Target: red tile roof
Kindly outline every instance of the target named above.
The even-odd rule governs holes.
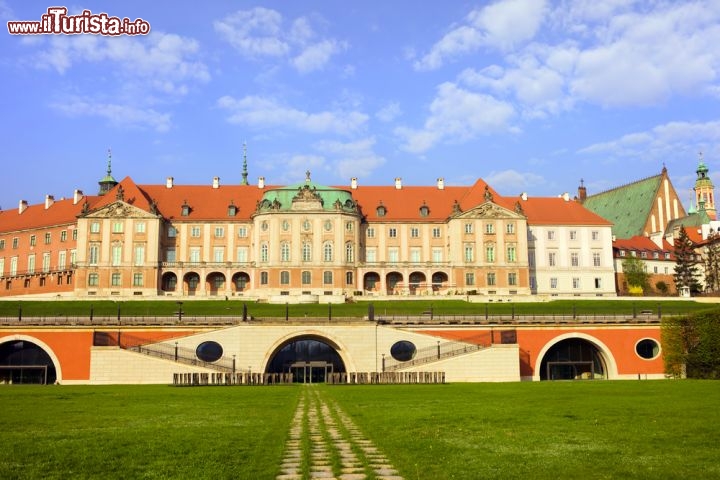
[[[4,210],[0,211],[0,232],[9,232],[27,229],[42,228],[58,225],[74,224],[77,220],[77,216],[82,212],[83,204],[87,201],[91,203],[97,200],[98,197],[93,196],[89,197],[85,197],[76,204],[73,204],[73,198],[56,200],[45,210],[45,203],[30,205],[20,214],[18,209]]]

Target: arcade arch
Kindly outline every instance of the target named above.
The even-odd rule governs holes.
[[[265,369],[265,373],[293,373],[295,383],[320,383],[325,382],[330,373],[347,373],[345,363],[338,351],[339,347],[329,340],[318,335],[306,334],[293,337],[282,342],[272,353]]]
[[[538,380],[606,379],[617,377],[617,365],[608,347],[597,339],[588,335],[576,332],[559,336],[547,343],[538,356],[536,362],[533,379]]]
[[[59,361],[48,345],[37,339],[22,335],[14,335],[0,338],[0,384],[52,384],[57,383],[63,378]]]

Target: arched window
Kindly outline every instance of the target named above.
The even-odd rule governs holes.
[[[349,242],[348,242],[345,249],[346,261],[347,263],[351,263],[354,262],[354,251],[353,244]]]
[[[261,246],[260,251],[260,261],[263,262],[267,262],[268,260],[268,245],[264,242]]]
[[[289,243],[285,242],[281,242],[281,261],[286,262],[290,261],[290,247]]]
[[[311,261],[312,257],[312,253],[311,244],[306,242],[307,243],[303,243],[302,248],[302,259],[305,263]]]
[[[333,246],[332,242],[326,242],[323,246],[323,257],[325,262],[332,262],[333,260]]]

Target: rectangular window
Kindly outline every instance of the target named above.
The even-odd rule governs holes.
[[[353,273],[352,271],[348,271],[347,273],[346,271],[346,284],[348,285],[352,285],[353,283]]]
[[[466,286],[471,286],[475,284],[475,278],[474,273],[468,272],[465,275],[465,282]]]
[[[510,223],[506,224],[506,233],[509,234],[514,234],[515,232],[515,224],[513,223]]]
[[[223,238],[224,236],[224,227],[215,227],[214,232],[215,239],[216,238]]]
[[[77,238],[78,233],[77,229],[73,229],[72,232],[72,238],[74,241],[78,239]]]
[[[670,253],[665,253],[664,256],[665,259],[668,260],[670,259]]]
[[[12,247],[13,249],[17,249],[18,248],[18,244],[19,240],[17,237],[14,237],[12,241]]]
[[[44,236],[44,240],[45,244],[50,244],[51,242],[51,234],[50,232],[46,232]]]
[[[494,272],[488,272],[487,275],[487,285],[490,286],[495,286],[496,284],[496,276]]]
[[[643,251],[642,253],[641,251],[641,258],[647,258],[647,252]]]
[[[399,262],[399,251],[397,247],[390,247],[388,250],[388,262],[392,263],[396,263]]]
[[[550,280],[550,288],[553,289],[557,289],[558,285],[558,279],[555,277],[551,277]]]
[[[598,252],[593,252],[593,265],[596,267],[600,267],[601,265],[601,254]]]
[[[195,238],[199,238],[201,235],[201,228],[198,226],[195,226],[191,227],[191,237]]]
[[[530,266],[535,266],[535,259],[536,259],[534,250],[532,250],[528,252],[528,262]]]
[[[529,285],[532,290],[535,290],[536,288],[536,279],[534,276],[530,276],[529,279]]]
[[[146,231],[146,226],[145,222],[136,222],[135,225],[135,232],[139,234],[144,234]]]
[[[1,240],[0,241],[0,250],[4,250],[5,248],[5,240],[3,239]]]
[[[224,262],[224,247],[213,247],[213,262],[219,263],[220,262]]]
[[[419,263],[421,260],[421,249],[419,248],[414,247],[410,249],[410,261],[414,263]]]
[[[376,262],[376,250],[373,246],[373,248],[367,248],[366,253],[366,260],[367,262],[372,263]]]
[[[167,234],[168,238],[175,238],[177,235],[177,230],[175,227],[171,226],[169,228],[168,226]]]
[[[35,271],[35,256],[36,255],[32,254],[28,256],[28,260],[27,269],[29,273],[34,273]]]
[[[474,260],[474,249],[472,244],[465,244],[464,247],[464,258],[465,262],[473,262]]]
[[[486,245],[486,262],[491,263],[495,262],[495,246],[491,244],[490,245]]]
[[[557,262],[557,253],[555,252],[548,252],[548,265],[552,267],[556,266]]]
[[[595,241],[599,240],[600,234],[599,236],[599,231],[592,231],[591,234],[591,238],[594,242]]]
[[[121,274],[119,273],[112,273],[111,278],[111,286],[121,286]]]
[[[62,270],[63,269],[65,269],[66,265],[66,251],[60,251],[58,254],[58,268]]]
[[[495,232],[493,223],[486,223],[485,226],[485,233],[488,234],[494,234]]]
[[[4,276],[4,272],[5,260],[4,258],[0,258],[0,276]]]
[[[569,236],[570,240],[577,240],[577,232],[578,231],[572,230],[569,232]]]
[[[115,221],[117,222],[113,222],[112,232],[115,233],[122,233],[124,230],[124,223],[119,221]]]
[[[143,274],[141,273],[134,273],[133,276],[133,286],[136,287],[142,287],[143,285]]]
[[[96,273],[90,273],[88,276],[88,286],[94,287],[98,286],[99,282],[99,275]]]
[[[95,244],[91,244],[93,245],[90,245],[89,250],[88,261],[90,265],[97,265],[99,262],[99,246]]]
[[[517,273],[511,272],[512,273],[508,273],[508,285],[512,286],[516,286],[517,284]]]
[[[301,274],[301,283],[304,285],[310,285],[311,283],[311,272],[309,271],[302,271]]]
[[[464,230],[465,234],[472,234],[473,232],[473,223],[465,223],[464,226]]]
[[[596,277],[594,280],[595,287],[596,289],[600,289],[602,286],[602,280],[600,277]]]
[[[269,276],[267,271],[262,271],[260,274],[260,284],[263,285],[268,285],[269,281]]]
[[[571,252],[570,256],[571,264],[572,267],[578,267],[579,265],[579,253],[577,252]]]
[[[333,282],[333,272],[331,271],[324,271],[323,274],[323,284],[327,285],[331,285]]]
[[[375,229],[371,227],[369,227],[366,232],[367,238],[374,238],[375,236]]]
[[[237,262],[241,263],[245,263],[248,262],[248,247],[238,247],[237,250]]]
[[[31,235],[30,238],[30,246],[35,246],[36,244],[36,235]]]
[[[395,228],[389,228],[388,233],[389,237],[392,238],[396,238],[397,236],[397,229]]]
[[[60,241],[63,242],[67,241],[67,230],[64,230],[60,232]]]
[[[170,263],[176,262],[176,251],[175,247],[170,247],[166,249],[165,254],[165,261],[168,262],[172,262]]]
[[[555,239],[555,231],[553,230],[548,230],[547,233],[547,239],[552,241],[553,240]]]
[[[243,226],[239,226],[241,227],[238,227],[237,234],[239,238],[247,238],[248,234],[248,230],[247,227]]]
[[[433,247],[432,252],[432,261],[435,263],[441,263],[443,260],[442,248]]]
[[[659,273],[658,272],[658,268],[659,267],[655,266],[653,268],[655,274]]]
[[[198,263],[202,260],[200,260],[201,256],[201,251],[200,247],[190,247],[189,254],[189,261],[192,263]]]
[[[288,271],[281,271],[280,274],[280,284],[283,285],[289,285],[290,283],[290,272]]]
[[[12,257],[10,263],[10,275],[13,276],[17,275],[18,262],[18,258],[16,257]]]
[[[135,245],[134,252],[134,265],[136,266],[140,266],[144,264],[145,260],[145,245],[143,244],[137,244],[139,245]]]
[[[419,232],[420,232],[419,228],[415,227],[411,227],[410,230],[410,234],[411,238],[419,238]]]
[[[579,289],[580,287],[580,278],[576,277],[573,277],[572,282],[573,289]]]
[[[72,267],[74,267],[76,263],[77,253],[75,249],[72,249],[70,252],[70,263]]]
[[[432,237],[435,238],[440,238],[441,236],[441,229],[438,227],[434,227],[432,230]]]
[[[42,267],[42,271],[45,272],[50,272],[51,254],[50,252],[45,252],[44,254],[43,252]]]
[[[513,245],[508,245],[507,248],[507,261],[510,262],[516,262],[516,247]]]
[[[119,266],[121,264],[122,256],[122,246],[120,245],[113,245],[111,249],[111,265],[115,266]]]

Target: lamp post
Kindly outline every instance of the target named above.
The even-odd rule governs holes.
[[[236,355],[233,355],[232,370],[234,374],[236,371]]]
[[[440,359],[440,342],[441,341],[437,340],[437,358]]]
[[[382,372],[386,371],[385,370],[385,355],[383,352],[382,357]]]
[[[176,340],[175,344],[175,348],[174,353],[175,362],[179,361],[178,360],[178,343]]]
[[[182,308],[183,302],[181,301],[177,301],[179,302],[176,302],[178,306],[178,322],[182,322],[182,318],[183,312]]]

